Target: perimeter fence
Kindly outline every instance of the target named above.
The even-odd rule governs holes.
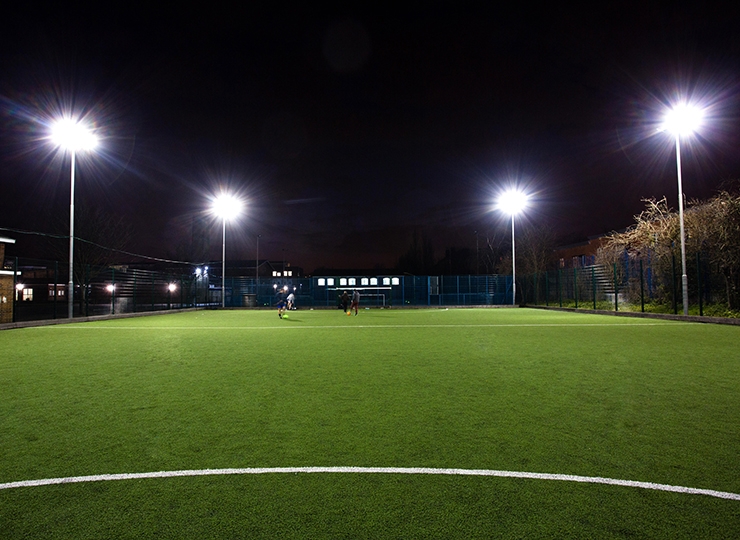
[[[677,314],[683,312],[682,273],[680,260],[674,256],[667,266],[654,264],[650,257],[636,258],[625,255],[619,262],[609,265],[580,265],[518,277],[517,284],[522,296],[522,304],[599,310],[652,312]],[[708,262],[707,257],[700,253],[687,266],[689,311],[691,315],[734,316],[729,309],[727,281],[725,276]]]
[[[202,272],[195,268],[148,269],[130,265],[100,266],[87,265],[74,271],[73,317],[80,317],[191,308],[209,308],[228,307],[265,308],[275,306],[278,300],[293,292],[298,308],[339,308],[342,292],[360,291],[362,307],[433,307],[511,304],[511,276],[489,275],[443,276],[381,275],[317,276],[301,278],[228,276],[223,279],[220,273]],[[0,322],[14,322],[68,318],[67,290],[69,278],[67,262],[21,258],[5,259],[0,284]]]

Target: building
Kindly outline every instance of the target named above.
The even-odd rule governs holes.
[[[5,244],[15,244],[15,239],[0,237],[0,323],[4,323],[13,322],[14,275],[14,270],[12,265],[5,265]]]

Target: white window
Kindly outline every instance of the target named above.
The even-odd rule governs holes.
[[[343,286],[347,286],[347,279],[345,278],[340,278],[340,286],[345,287]]]
[[[392,277],[392,285],[399,285],[400,283],[400,281],[398,277],[394,277],[393,279]]]
[[[369,285],[369,281],[368,278],[361,278],[361,285],[363,286],[365,286]]]
[[[281,276],[281,272],[273,271],[272,273],[273,277],[279,277]]]
[[[390,285],[390,278],[386,277],[384,277],[383,280],[383,285]]]
[[[32,301],[33,299],[33,289],[31,288],[24,288],[22,291],[22,301]]]
[[[328,278],[327,281],[327,286],[333,286],[335,285],[335,281],[334,278]]]
[[[356,278],[349,278],[348,281],[348,285],[351,286],[356,286]]]
[[[326,279],[324,278],[318,278],[317,283],[318,286],[322,286],[322,287],[326,285]]]
[[[370,281],[370,285],[375,286],[379,285],[378,284],[378,279],[376,278],[371,278]]]
[[[286,276],[292,277],[292,270],[286,270],[284,273],[285,277]]]

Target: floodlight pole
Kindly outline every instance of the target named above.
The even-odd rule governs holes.
[[[73,319],[74,299],[73,261],[74,251],[74,198],[75,176],[75,152],[73,149],[70,153],[71,157],[70,188],[70,227],[69,234],[69,272],[67,292],[68,296],[68,318]]]
[[[223,224],[222,247],[222,308],[225,308],[225,242],[226,222],[226,218],[224,215],[223,220]]]
[[[512,220],[512,281],[512,306],[515,306],[516,288],[516,282],[515,259],[515,239],[514,218],[515,214],[513,212],[511,216]]]
[[[683,311],[684,315],[688,315],[688,282],[687,275],[686,254],[685,241],[684,218],[681,163],[680,148],[680,135],[676,132],[676,150],[677,168],[678,188],[679,210],[680,231],[682,270],[682,283]]]

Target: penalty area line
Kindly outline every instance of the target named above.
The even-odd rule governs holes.
[[[283,467],[261,468],[232,468],[166,471],[134,473],[107,474],[54,478],[0,483],[0,490],[28,487],[36,487],[65,484],[161,478],[235,475],[283,474],[391,474],[475,476],[575,482],[636,488],[695,495],[703,495],[717,498],[740,501],[740,494],[729,492],[656,483],[588,476],[480,469],[401,467],[337,467]]]

